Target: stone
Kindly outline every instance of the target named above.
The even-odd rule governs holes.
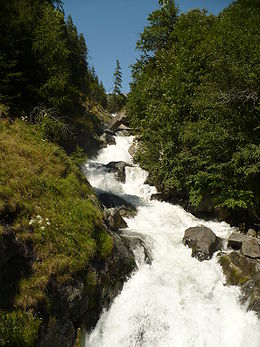
[[[74,345],[75,337],[75,329],[72,321],[68,319],[60,318],[62,319],[57,319],[50,325],[42,338],[37,345],[37,347],[71,347]]]
[[[119,231],[119,229],[125,228],[127,227],[127,223],[125,222],[118,209],[114,208],[109,208],[111,209],[105,209],[104,211],[104,215],[105,221],[111,229],[115,231]]]
[[[132,249],[136,259],[139,264],[141,263],[145,263],[151,265],[152,263],[152,253],[150,249],[148,247],[149,242],[146,242],[146,241],[141,234],[137,233],[131,232],[131,234],[127,234],[123,235],[124,239],[128,242],[129,247]]]
[[[116,129],[122,131],[128,131],[126,132],[133,130],[127,126],[123,124],[120,124],[118,128]]]
[[[256,232],[253,228],[249,228],[247,232],[247,236],[256,237]]]
[[[245,256],[237,250],[225,255],[222,254],[219,259],[219,262],[222,267],[223,272],[226,277],[226,283],[229,285],[242,285],[254,276],[258,272],[260,271],[260,261],[256,259],[252,259]]]
[[[98,192],[97,190],[98,197],[100,202],[107,208],[113,208],[117,207],[124,206],[128,208],[133,208],[134,210],[134,206],[130,203],[128,202],[124,199],[112,193],[104,192]]]
[[[136,216],[137,212],[136,208],[134,206],[130,207],[128,207],[123,205],[118,208],[119,212],[122,217],[126,217],[128,218]]]
[[[116,176],[119,181],[123,183],[125,183],[126,178],[126,174],[125,169],[127,166],[131,166],[131,165],[123,161],[117,161],[119,162],[112,161],[114,162],[111,162],[106,165],[106,169],[107,171],[116,173]]]
[[[244,255],[249,257],[252,258],[260,258],[260,243],[259,239],[255,238],[250,238],[252,239],[247,240],[242,243],[242,247],[241,250]]]
[[[100,140],[102,144],[103,147],[106,147],[108,145],[112,145],[116,144],[116,141],[114,137],[111,133],[106,132],[101,135]]]
[[[236,250],[240,249],[242,245],[243,242],[249,239],[249,237],[247,235],[239,233],[240,232],[234,232],[229,236],[228,241],[228,247],[230,247]]]
[[[139,145],[138,141],[135,140],[129,148],[128,151],[131,156],[134,157],[134,156],[138,150],[139,146]]]
[[[249,280],[241,287],[241,297],[240,297],[242,304],[247,304],[247,310],[251,310],[255,311],[259,319],[260,319],[260,272],[258,272]]]
[[[109,129],[113,131],[117,131],[120,125],[122,124],[126,126],[129,126],[129,121],[126,114],[124,112],[120,112],[114,117],[112,119],[109,125]]]
[[[186,230],[182,241],[184,245],[188,245],[192,250],[192,256],[197,258],[200,261],[207,260],[211,258],[214,252],[220,249],[220,239],[214,234],[212,230],[204,226],[199,226],[195,227],[191,227]]]

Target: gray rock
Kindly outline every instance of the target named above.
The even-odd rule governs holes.
[[[243,242],[249,239],[249,236],[242,234],[238,232],[233,232],[228,239],[228,247],[230,247],[236,250],[240,249],[242,245]]]
[[[126,132],[133,130],[127,126],[123,124],[120,124],[117,130],[124,131],[128,131]]]
[[[256,237],[256,231],[254,229],[250,228],[249,230],[248,228],[247,235],[247,236]]]
[[[115,231],[119,231],[119,229],[128,227],[127,226],[127,224],[122,217],[118,209],[114,208],[109,208],[111,209],[105,209],[104,211],[104,215],[105,221],[111,229]]]
[[[132,207],[128,207],[123,205],[118,208],[119,212],[122,217],[126,217],[128,218],[136,216],[137,212],[136,208],[134,206]]]
[[[118,129],[121,124],[122,124],[126,126],[129,126],[129,121],[126,114],[123,112],[121,112],[114,117],[113,117],[109,125],[109,129],[113,131],[119,130]]]
[[[132,156],[133,158],[136,153],[139,147],[139,145],[138,141],[135,140],[131,146],[129,147],[128,151],[131,156]]]
[[[95,293],[94,302],[92,302],[92,310],[86,313],[86,314],[83,318],[83,326],[86,331],[90,331],[95,325],[103,309],[109,307],[114,299],[122,289],[124,283],[131,273],[136,267],[136,265],[133,252],[124,241],[121,235],[117,233],[111,232],[111,235],[113,239],[113,247],[112,252],[108,255],[104,261],[97,265],[98,270],[97,273],[97,279],[95,289]]]
[[[239,285],[241,289],[241,294],[240,299],[242,304],[247,304],[247,310],[254,310],[260,319],[260,260],[250,258],[244,255],[237,251],[233,251],[232,253],[221,255],[219,259],[220,264],[226,277],[226,283],[229,285]]]
[[[109,208],[113,208],[117,207],[124,206],[128,208],[133,208],[134,210],[134,206],[130,203],[128,202],[124,199],[112,193],[104,192],[97,192],[99,200],[105,207]]]
[[[192,250],[192,256],[197,258],[200,261],[207,260],[211,258],[214,252],[220,249],[220,241],[213,232],[212,230],[204,226],[199,226],[195,227],[191,227],[186,230],[182,241],[184,245],[188,245]]]
[[[75,329],[73,324],[71,320],[67,319],[56,319],[48,328],[44,335],[40,340],[37,346],[38,347],[73,347],[75,339]]]
[[[102,147],[106,147],[107,145],[111,145],[116,144],[116,141],[114,137],[111,133],[106,132],[102,134],[100,138],[101,144],[102,142]]]
[[[131,166],[131,165],[123,161],[117,161],[119,162],[112,161],[114,162],[111,162],[106,165],[106,169],[107,171],[116,173],[116,176],[117,178],[120,182],[125,183],[126,176],[125,169],[127,166]]]
[[[242,293],[241,297],[241,301],[243,304],[247,303],[247,309],[255,311],[259,319],[260,319],[260,272],[258,272],[249,280],[242,286],[241,291]]]
[[[147,243],[143,237],[143,235],[139,235],[141,234],[131,232],[131,234],[127,234],[123,235],[124,239],[128,242],[128,244],[133,251],[136,255],[136,259],[138,260],[140,252],[139,250],[141,250],[141,254],[143,251],[143,257],[142,261],[145,263],[150,264],[152,264],[152,256],[151,251],[148,247]],[[137,251],[137,253],[134,252]]]
[[[260,258],[260,243],[259,239],[255,238],[250,238],[250,239],[243,242],[241,250],[244,255],[249,257],[252,258]]]
[[[219,259],[219,262],[222,267],[224,273],[226,277],[226,283],[229,285],[242,285],[254,276],[258,272],[260,271],[260,260],[250,258],[245,256],[241,253],[237,251],[232,252],[224,255],[222,253]]]

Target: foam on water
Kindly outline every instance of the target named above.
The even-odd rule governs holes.
[[[116,144],[101,150],[96,159],[87,164],[87,176],[91,184],[96,188],[119,194],[133,202],[138,201],[137,206],[138,214],[133,218],[126,219],[129,228],[124,233],[141,235],[145,241],[153,259],[151,265],[145,264],[141,249],[136,250],[138,269],[125,284],[123,290],[114,301],[109,310],[102,314],[95,328],[86,338],[85,345],[89,347],[196,347],[225,347],[260,347],[260,323],[256,316],[253,312],[248,312],[239,303],[239,291],[238,287],[225,286],[224,276],[215,256],[211,261],[200,262],[191,257],[191,250],[183,246],[181,241],[186,228],[202,224],[208,226],[220,237],[226,237],[232,232],[232,228],[225,222],[207,222],[196,218],[181,208],[168,203],[150,200],[151,194],[155,193],[156,189],[144,183],[147,177],[147,173],[138,167],[126,167],[126,184],[117,182],[113,174],[105,172],[103,168],[94,163],[108,164],[108,162],[121,160],[131,163],[131,158],[128,149],[134,138],[118,135],[116,139]]]

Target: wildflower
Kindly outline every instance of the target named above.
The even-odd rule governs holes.
[[[46,228],[43,226],[42,225],[41,230],[44,230]]]
[[[45,224],[49,226],[49,225],[52,223],[48,222]]]
[[[30,227],[32,224],[33,226],[34,221],[35,222],[32,218],[29,222]]]
[[[38,215],[35,217],[39,220],[40,220],[44,219],[39,215]]]

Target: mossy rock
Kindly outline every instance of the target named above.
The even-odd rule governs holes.
[[[242,285],[255,275],[256,272],[259,271],[260,263],[256,260],[248,258],[238,252],[234,251],[232,253],[220,256],[219,261],[220,264],[226,277],[226,283],[229,285]]]

